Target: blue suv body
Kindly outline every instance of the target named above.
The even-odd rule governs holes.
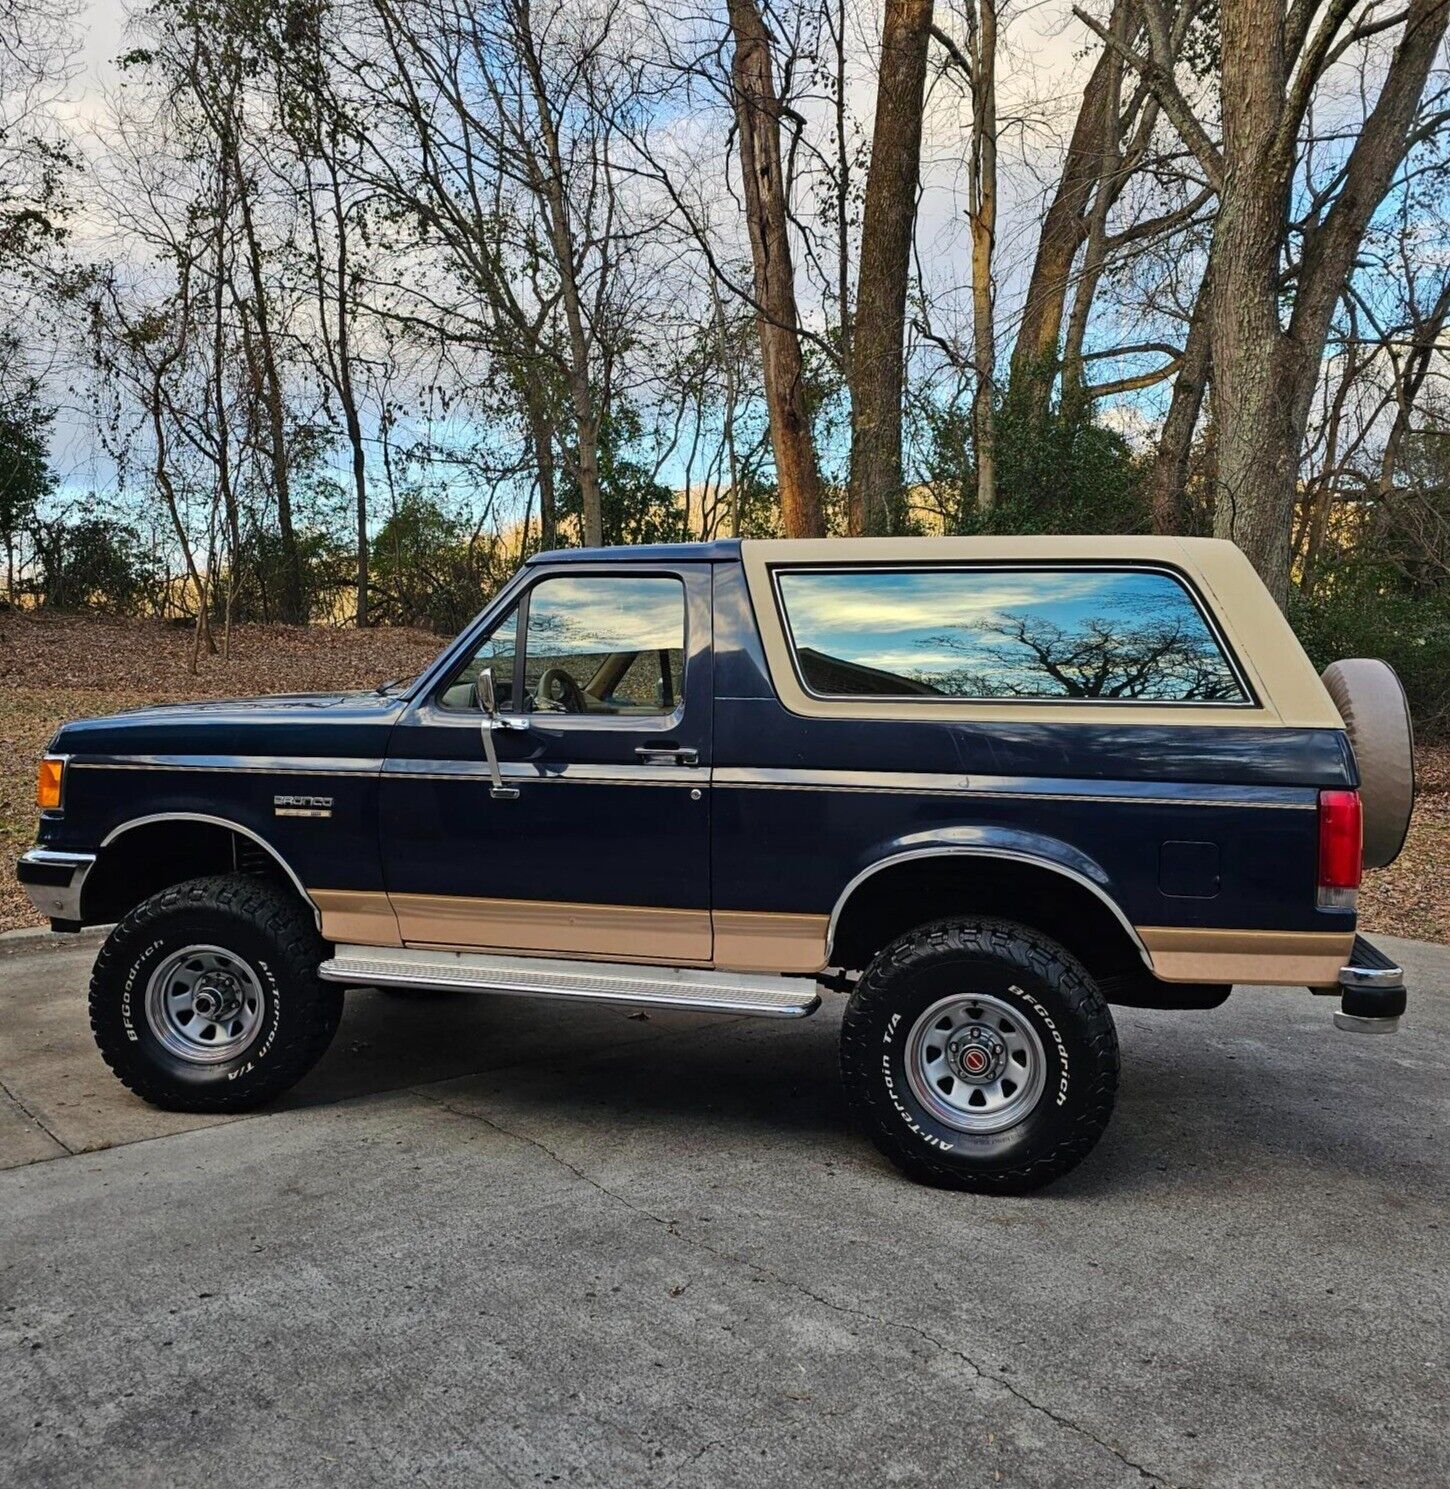
[[[1108,1004],[1214,1007],[1234,983],[1283,984],[1340,994],[1345,1019],[1389,1027],[1404,1004],[1403,979],[1355,933],[1361,779],[1342,715],[1242,554],[1208,539],[1042,538],[735,542],[541,553],[419,677],[375,691],[160,707],[64,726],[48,754],[59,787],[19,875],[59,930],[118,921],[91,992],[99,1042],[118,1074],[148,1099],[213,1109],[263,1101],[304,1072],[332,1034],[343,985],[462,987],[793,1015],[814,1011],[820,986],[850,993],[842,1065],[857,1113],[888,1154],[916,1177],[961,1188],[1030,1188],[1077,1162],[1107,1121],[1118,1063]]]

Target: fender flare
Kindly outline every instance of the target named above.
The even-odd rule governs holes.
[[[296,872],[275,846],[254,829],[232,819],[205,813],[186,811],[164,811],[129,819],[113,827],[101,841],[97,854],[98,860],[101,851],[134,829],[163,822],[176,821],[195,822],[230,830],[248,839],[264,850],[282,870],[300,896],[310,909],[319,930],[322,925],[321,913]]]
[[[831,910],[826,933],[827,965],[834,945],[840,917],[855,891],[878,873],[901,863],[936,857],[976,857],[1018,862],[1052,872],[1089,891],[1107,908],[1124,931],[1151,973],[1153,968],[1152,958],[1138,931],[1117,900],[1110,877],[1091,857],[1063,841],[1040,834],[993,827],[965,827],[912,835],[879,846],[875,854],[844,886]]]

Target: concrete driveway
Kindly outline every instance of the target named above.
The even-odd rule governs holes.
[[[1447,1427],[1447,1062],[1450,1058],[1450,949],[1385,940],[1414,974],[1411,1013],[1398,1037],[1352,1037],[1332,1030],[1329,1003],[1295,991],[1243,990],[1213,1013],[1119,1013],[1125,1075],[1114,1125],[1081,1169],[1034,1199],[997,1200],[930,1192],[903,1181],[846,1127],[834,1063],[840,999],[800,1025],[588,1010],[496,998],[404,999],[355,994],[330,1056],[279,1111],[220,1122],[150,1112],[113,1081],[90,1045],[82,997],[93,940],[0,943],[0,1233],[0,1482],[9,1485],[432,1485],[769,1486],[1418,1485],[1450,1481]]]

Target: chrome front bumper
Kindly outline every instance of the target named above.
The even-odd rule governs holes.
[[[1334,1014],[1334,1025],[1345,1032],[1388,1033],[1397,1029],[1407,1001],[1403,969],[1365,937],[1356,936],[1348,964],[1340,972],[1341,1009]]]
[[[81,923],[81,895],[86,878],[95,862],[95,855],[65,852],[43,848],[31,848],[17,863],[17,877],[37,911],[51,919],[54,929],[78,929]]]

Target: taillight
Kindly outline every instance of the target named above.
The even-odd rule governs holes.
[[[1362,871],[1362,814],[1359,792],[1346,790],[1324,790],[1319,795],[1319,856],[1317,904],[1322,909],[1354,909]]]

